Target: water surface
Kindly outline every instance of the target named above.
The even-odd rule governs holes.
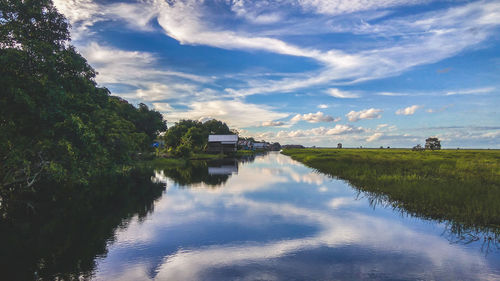
[[[388,208],[373,206],[368,198],[354,190],[347,183],[316,172],[284,155],[271,153],[248,161],[226,160],[218,163],[193,165],[189,168],[154,172],[153,182],[164,184],[166,188],[162,196],[155,200],[148,215],[133,217],[117,229],[107,244],[107,252],[96,257],[92,278],[97,280],[361,280],[500,280],[500,255],[497,249],[485,247],[484,241],[464,241],[449,231],[446,222],[441,223],[414,218]]]

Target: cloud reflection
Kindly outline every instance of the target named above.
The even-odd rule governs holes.
[[[240,166],[238,175],[231,177],[220,189],[204,188],[202,183],[195,189],[178,189],[173,182],[158,172],[155,179],[168,183],[168,193],[155,204],[155,211],[146,221],[139,223],[134,220],[128,227],[117,232],[115,244],[110,246],[108,258],[113,259],[118,249],[133,251],[138,246],[161,244],[172,233],[199,224],[209,229],[213,225],[227,224],[235,228],[246,227],[249,237],[243,241],[229,233],[224,233],[224,238],[201,245],[183,246],[183,236],[171,242],[178,245],[178,249],[164,255],[157,261],[143,262],[130,267],[124,266],[114,267],[104,259],[100,265],[96,278],[106,280],[135,280],[139,279],[174,280],[210,280],[240,278],[262,278],[266,280],[285,280],[288,274],[297,274],[298,279],[339,277],[347,279],[351,278],[354,271],[360,274],[357,279],[382,279],[414,277],[410,279],[449,279],[466,277],[470,279],[482,279],[487,272],[492,279],[499,279],[498,268],[494,271],[486,258],[479,253],[457,245],[450,245],[447,240],[431,231],[426,230],[417,223],[411,224],[396,215],[388,216],[382,211],[367,212],[362,209],[368,205],[365,199],[356,200],[355,193],[343,182],[343,194],[333,197],[326,197],[324,192],[311,191],[308,186],[329,190],[332,185],[337,191],[340,183],[287,160],[286,156],[272,154],[258,159],[253,163]],[[294,233],[287,233],[278,239],[262,240],[257,229],[268,231],[276,230],[276,225],[300,225],[314,227],[315,231],[309,235],[294,237]],[[130,274],[113,275],[117,268]],[[212,233],[188,233],[188,235],[206,236]],[[286,197],[305,191],[301,197]],[[309,264],[308,255],[315,260],[315,264]],[[263,192],[267,197],[255,197]],[[318,203],[311,205],[307,203],[312,200]],[[407,266],[403,271],[396,266]],[[271,195],[276,193],[281,195],[275,198]],[[282,198],[295,198],[286,201]],[[378,271],[372,272],[375,267]]]

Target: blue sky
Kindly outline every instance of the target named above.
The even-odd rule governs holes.
[[[339,141],[348,147],[409,147],[424,142],[428,136],[438,136],[446,148],[467,147],[500,148],[500,1],[366,0],[316,0],[262,1],[228,0],[197,1],[153,0],[119,1],[53,0],[57,7],[71,21],[73,43],[99,73],[97,83],[135,104],[142,102],[163,113],[170,125],[181,119],[207,120],[211,118],[222,120],[245,136],[279,142],[321,146],[335,146]]]

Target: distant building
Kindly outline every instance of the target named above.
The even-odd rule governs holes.
[[[253,145],[254,149],[257,150],[265,150],[269,149],[270,144],[266,142],[255,142]]]
[[[338,149],[341,149],[342,147],[342,143],[338,143],[337,146]]]
[[[237,151],[238,135],[209,135],[208,140],[207,152],[212,153],[220,153],[235,152]]]

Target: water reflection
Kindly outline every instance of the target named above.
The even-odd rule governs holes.
[[[4,216],[0,221],[0,280],[52,280],[57,278],[61,280],[90,279],[96,266],[95,259],[100,256],[106,256],[107,246],[115,242],[115,231],[126,228],[130,221],[143,221],[155,208],[154,200],[160,197],[165,189],[164,183],[156,183],[150,182],[154,172],[137,170],[125,177],[100,178],[94,182],[92,192],[81,187],[54,188],[49,184],[38,186],[36,194],[20,195],[1,207]]]
[[[92,203],[81,211],[75,222],[57,227],[62,234],[53,236],[67,246],[57,246],[55,242],[49,243],[42,254],[28,250],[49,237],[33,238],[17,254],[20,260],[26,254],[35,256],[31,261],[18,264],[30,265],[32,271],[40,272],[40,261],[51,261],[51,272],[43,276],[71,276],[83,275],[96,280],[365,280],[494,280],[500,279],[500,254],[496,250],[486,256],[478,248],[477,243],[453,244],[446,238],[448,224],[407,216],[390,208],[374,208],[373,202],[383,202],[382,198],[373,198],[350,187],[345,182],[322,175],[283,155],[272,153],[246,161],[195,162],[182,169],[155,171],[152,185],[138,180],[131,184],[148,187],[140,203],[131,203],[112,214],[106,205],[94,210],[98,203]],[[75,256],[68,258],[71,270],[65,269],[60,249],[75,250]],[[95,238],[78,238],[80,233],[87,235],[96,230]],[[38,233],[43,226],[26,229],[26,233]],[[68,213],[61,221],[69,220],[73,215]],[[162,197],[157,194],[166,187]],[[86,266],[76,266],[87,260]]]
[[[366,191],[363,189],[352,185],[350,186],[358,191],[358,197],[362,196],[366,197],[370,206],[374,209],[378,207],[387,208],[399,213],[403,216],[410,216],[439,222],[445,225],[442,235],[448,239],[451,243],[458,244],[473,244],[477,245],[483,253],[487,255],[493,251],[500,251],[500,225],[495,225],[475,222],[470,218],[466,224],[457,220],[452,216],[448,216],[434,213],[433,210],[424,209],[422,205],[420,209],[413,207],[409,211],[404,204],[398,201],[389,199],[386,194]],[[489,215],[495,216],[497,214],[486,213],[481,216],[486,217]]]
[[[233,175],[238,173],[238,160],[231,158],[229,159],[222,159],[210,161],[195,161],[189,162],[186,166],[158,171],[157,176],[160,180],[166,176],[173,180],[177,184],[182,187],[189,187],[198,186],[200,183],[214,188],[222,185]]]
[[[111,246],[108,256],[99,262],[96,278],[104,280],[136,280],[141,279],[174,280],[313,280],[329,279],[350,280],[356,279],[397,280],[432,279],[445,280],[487,280],[500,278],[500,258],[497,252],[485,257],[475,246],[450,244],[442,234],[447,225],[404,216],[387,208],[373,209],[367,197],[360,195],[342,181],[335,180],[317,173],[285,156],[276,153],[255,159],[251,164],[239,164],[238,171],[215,189],[210,184],[196,181],[188,186],[203,187],[187,189],[165,173],[163,177],[157,174],[168,186],[168,193],[156,205],[156,210],[144,224],[132,224],[118,234],[130,237],[142,232],[148,233],[148,237],[135,244],[129,240],[127,244],[117,243]],[[124,255],[135,258],[123,259]],[[138,258],[142,263],[134,262]]]

